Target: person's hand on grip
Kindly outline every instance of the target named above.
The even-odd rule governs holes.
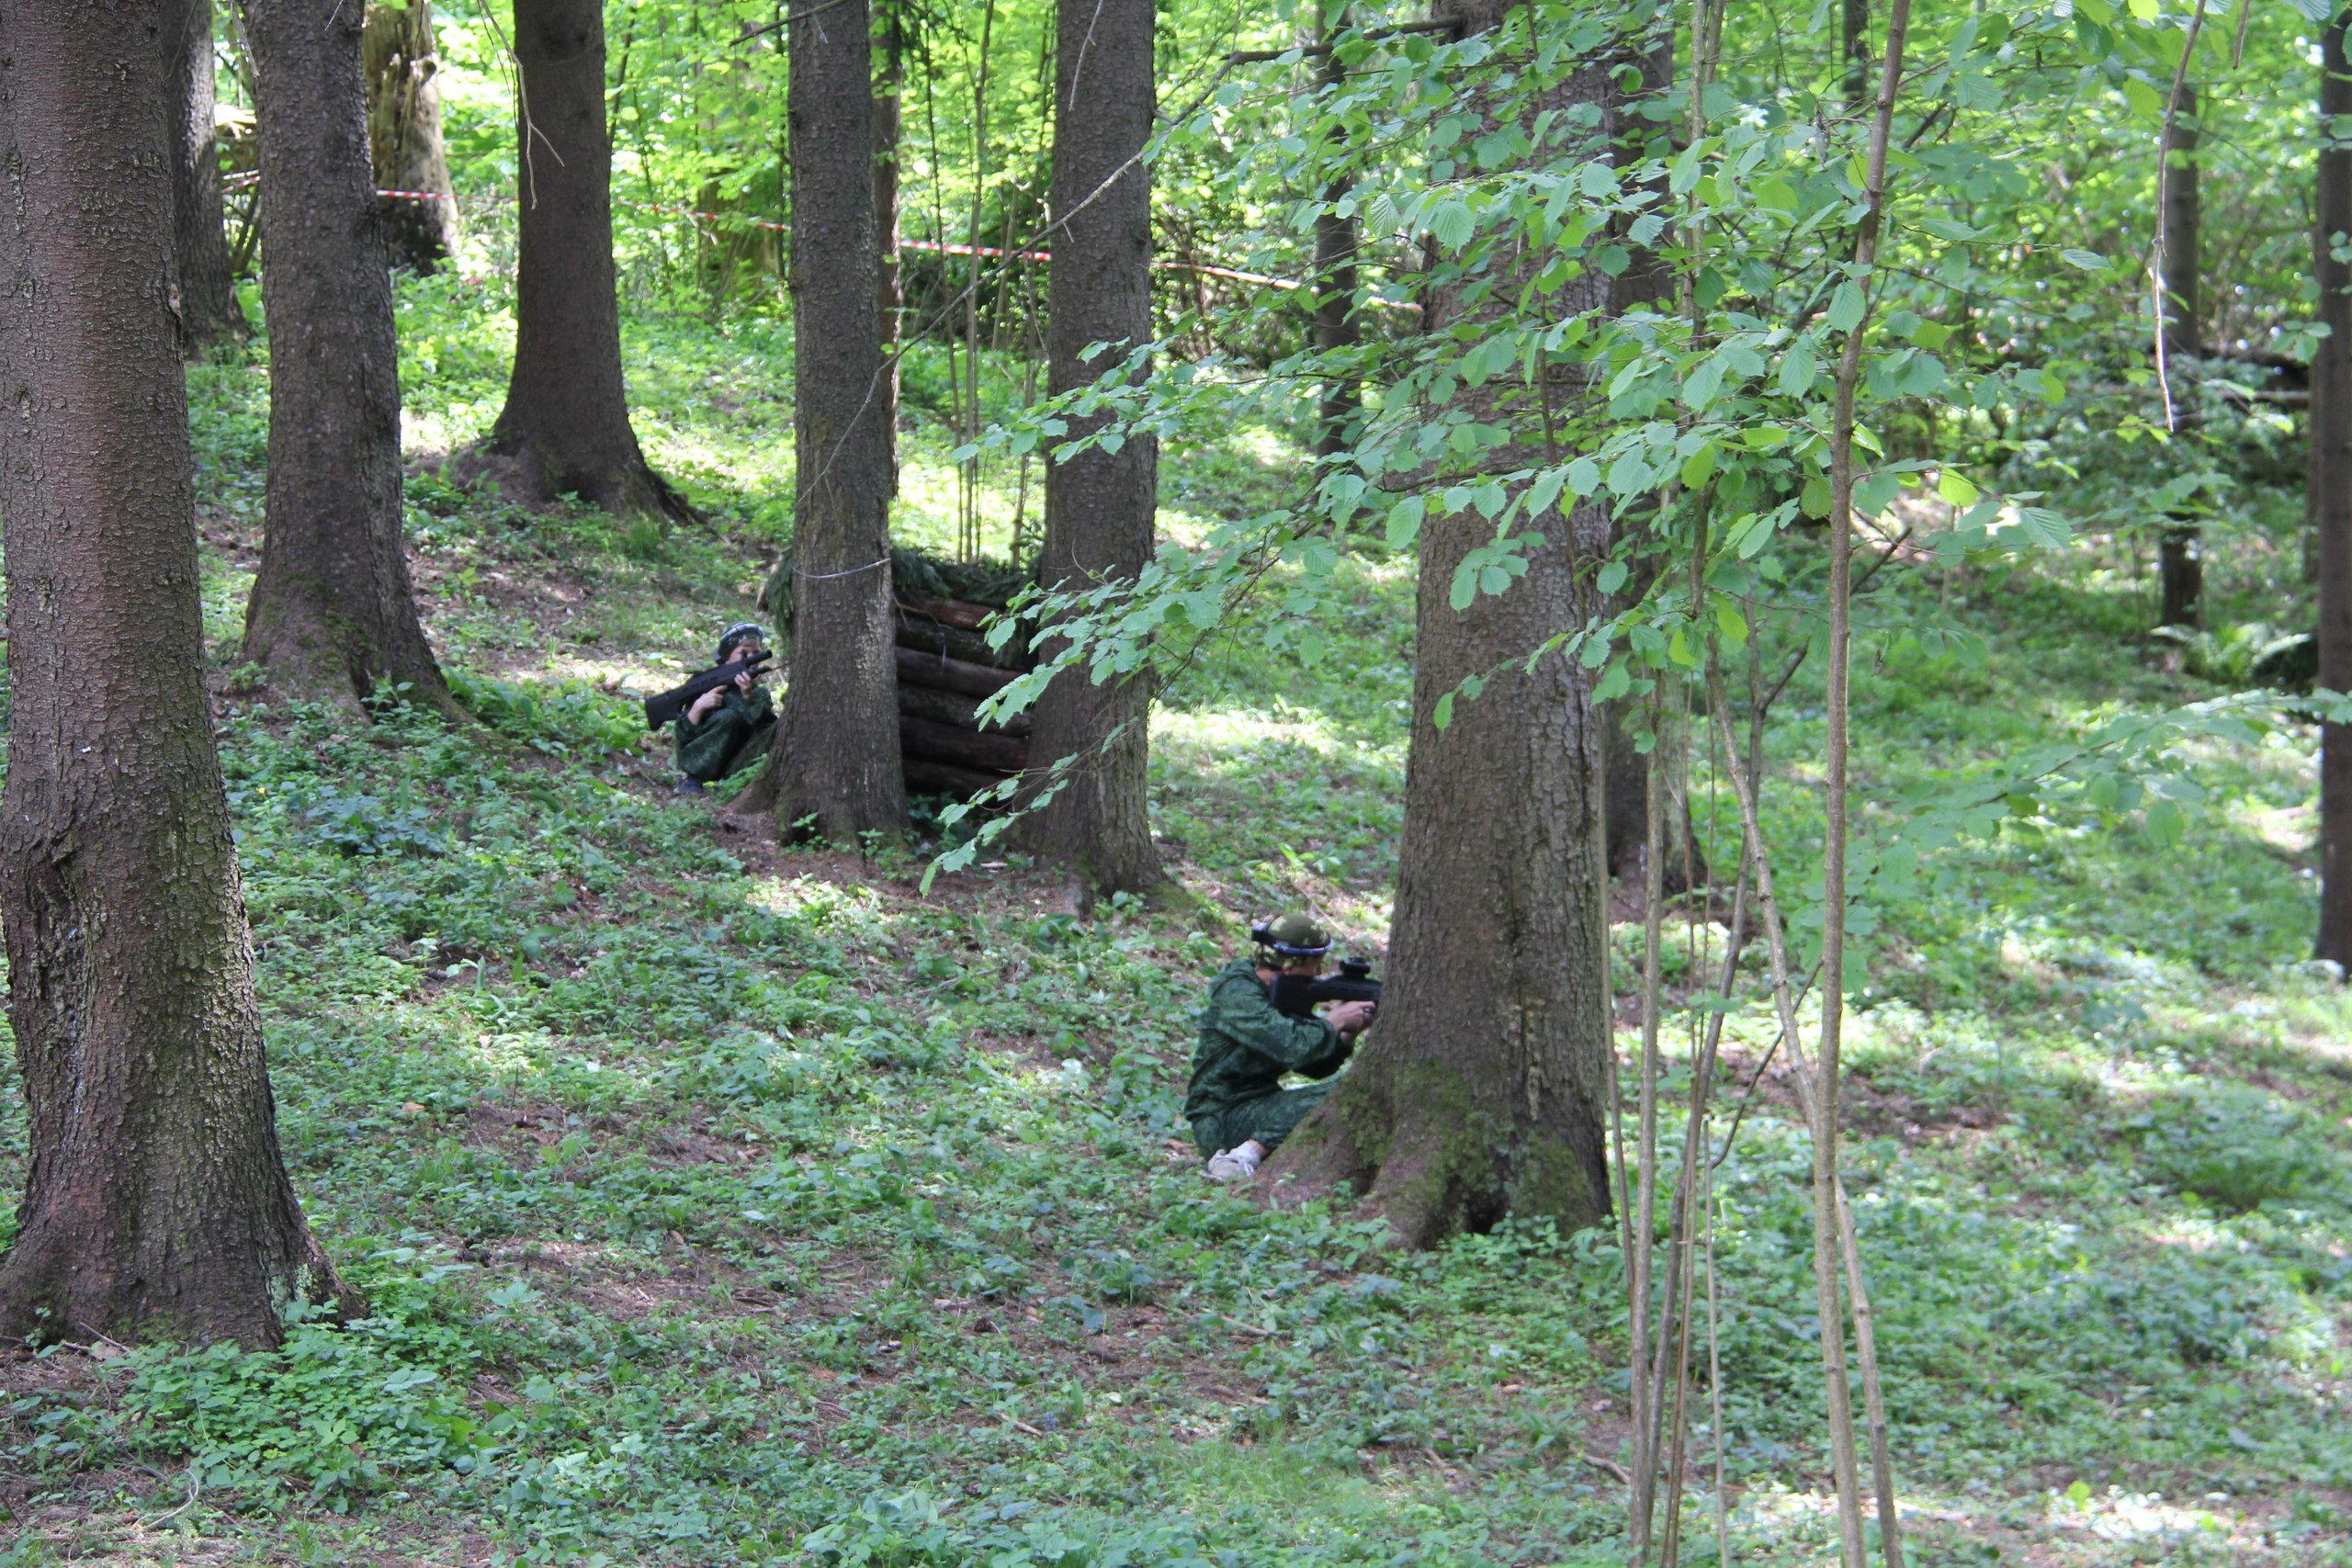
[[[1370,1025],[1375,1011],[1375,1005],[1368,1001],[1358,1000],[1340,1003],[1323,1016],[1343,1038],[1351,1038]]]

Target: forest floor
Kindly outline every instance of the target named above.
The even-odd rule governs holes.
[[[1344,560],[1321,658],[1267,651],[1276,604],[1244,615],[1171,692],[1153,728],[1154,828],[1198,912],[1165,914],[1121,899],[1080,921],[1058,882],[1011,854],[919,892],[925,848],[785,853],[723,800],[673,797],[665,749],[639,745],[628,696],[700,664],[718,626],[746,614],[789,498],[788,328],[639,319],[628,345],[647,449],[715,511],[707,531],[516,510],[415,478],[411,523],[431,630],[479,727],[287,705],[252,689],[233,653],[259,532],[266,375],[242,358],[193,372],[210,640],[287,1156],[312,1224],[377,1314],[346,1329],[300,1322],[277,1354],[78,1346],[0,1363],[0,1562],[198,1563],[1554,1564],[1621,1562],[1626,1328],[1616,1238],[1519,1226],[1404,1256],[1344,1211],[1275,1212],[1204,1182],[1176,1116],[1199,995],[1253,917],[1305,901],[1376,955],[1394,883],[1412,623],[1409,563],[1369,544]],[[2352,1563],[2352,1004],[2310,967],[2312,739],[2289,731],[2190,758],[2203,797],[2177,844],[2054,818],[1945,851],[1934,890],[1889,903],[1852,1040],[1851,1171],[1915,1563]],[[1803,1134],[1766,1053],[1770,1007],[1749,987],[1726,1032],[1747,1113],[1717,1176],[1724,1500],[1738,1562],[1817,1562],[1828,1540]],[[1874,660],[1861,673],[1860,778],[1873,802],[2138,706],[2212,694],[2142,637],[2147,596],[2132,573],[2078,570],[1937,584],[1990,639],[1982,665]],[[453,279],[403,293],[412,452],[446,451],[495,413],[508,327],[499,304]],[[1281,494],[1300,461],[1280,433],[1250,429],[1165,454],[1173,536]],[[1816,823],[1820,706],[1805,674],[1770,729],[1776,833]],[[902,536],[952,538],[950,444],[913,373]],[[2252,597],[2281,550],[2254,520],[2216,541],[2215,603]],[[1685,1543],[1694,1562],[1716,1557],[1713,1422],[1699,1412]],[[14,1093],[0,1114],[0,1187],[22,1181],[26,1132]],[[1009,521],[1017,476],[990,472],[989,525]],[[1701,789],[1705,830],[1729,853],[1720,796]]]

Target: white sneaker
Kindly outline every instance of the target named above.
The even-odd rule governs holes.
[[[1221,1182],[1246,1180],[1255,1176],[1261,1157],[1245,1146],[1233,1150],[1220,1150],[1206,1162],[1205,1173],[1210,1179]]]

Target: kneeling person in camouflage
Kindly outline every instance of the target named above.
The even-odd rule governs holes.
[[[1297,912],[1283,916],[1260,933],[1257,956],[1230,962],[1215,976],[1203,1014],[1184,1111],[1212,1179],[1243,1180],[1330,1091],[1329,1081],[1284,1089],[1280,1081],[1288,1071],[1326,1081],[1347,1062],[1357,1036],[1372,1021],[1373,1003],[1341,1002],[1323,1016],[1295,1017],[1276,1010],[1272,998],[1272,981],[1283,972],[1315,975],[1329,947],[1329,937],[1309,917]]]

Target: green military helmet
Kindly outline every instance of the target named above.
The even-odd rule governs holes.
[[[1287,959],[1318,958],[1328,952],[1331,944],[1328,932],[1305,912],[1294,911],[1282,916],[1268,925],[1252,930],[1252,937],[1259,944]]]
[[[734,649],[744,641],[755,641],[764,647],[766,642],[764,628],[758,623],[741,622],[729,626],[721,635],[718,647],[716,664],[722,665],[730,662]]]

